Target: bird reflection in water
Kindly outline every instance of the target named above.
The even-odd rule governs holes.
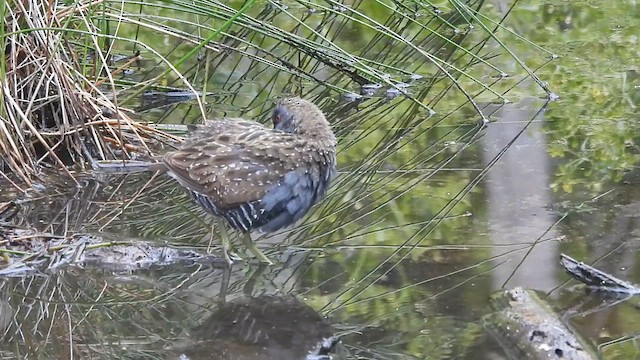
[[[181,358],[193,360],[200,359],[281,359],[328,360],[335,351],[340,337],[333,336],[331,327],[327,320],[310,307],[292,296],[273,296],[265,295],[253,298],[244,298],[220,305],[212,315],[190,333],[187,339],[179,341],[170,347],[172,351],[180,353]]]

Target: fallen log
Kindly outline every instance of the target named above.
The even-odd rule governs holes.
[[[69,266],[86,266],[97,267],[117,271],[127,271],[148,268],[154,266],[166,266],[176,264],[206,264],[216,267],[222,267],[226,264],[221,256],[203,253],[186,248],[133,239],[108,238],[106,234],[102,237],[89,234],[76,234],[64,237],[40,232],[33,228],[16,226],[6,219],[11,217],[9,213],[12,207],[0,202],[0,277],[23,276],[30,274],[56,270]]]
[[[507,355],[509,359],[526,359],[530,360],[545,359],[557,359],[588,360],[597,359],[596,353],[588,342],[577,334],[572,327],[560,320],[560,316],[542,299],[532,290],[524,290],[520,287],[510,290],[500,291],[492,296],[491,301],[494,312],[485,316],[483,320],[484,328],[503,349]]]

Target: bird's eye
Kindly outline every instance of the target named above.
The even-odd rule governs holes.
[[[274,125],[276,125],[280,123],[282,119],[282,116],[279,114],[277,114],[273,116],[273,121]]]

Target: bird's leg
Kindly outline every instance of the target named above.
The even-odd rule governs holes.
[[[220,218],[215,217],[215,222],[216,226],[219,230],[220,235],[223,248],[223,254],[225,259],[230,267],[233,263],[235,259],[239,261],[243,259],[236,254],[236,253],[232,251],[227,229]]]
[[[245,245],[247,249],[251,251],[254,255],[257,258],[262,262],[271,265],[273,264],[265,254],[259,250],[253,242],[250,236],[249,232],[248,232],[241,235],[243,244]]]

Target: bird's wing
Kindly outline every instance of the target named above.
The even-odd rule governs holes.
[[[268,128],[261,124],[256,122],[247,120],[240,118],[222,118],[224,119],[212,120],[207,120],[202,124],[193,126],[189,124],[189,135],[182,145],[183,148],[193,143],[199,142],[203,139],[208,138],[215,138],[221,136],[224,143],[225,134],[229,134],[231,136],[236,136],[235,134],[258,131],[269,130]]]
[[[170,152],[165,155],[163,160],[173,177],[190,190],[207,196],[221,209],[228,208],[244,203],[261,199],[268,191],[281,183],[287,173],[297,170],[303,171],[307,165],[313,162],[313,156],[307,141],[295,135],[268,129],[260,124],[244,120],[225,119],[218,121],[213,121],[195,130],[190,138],[180,150]]]

